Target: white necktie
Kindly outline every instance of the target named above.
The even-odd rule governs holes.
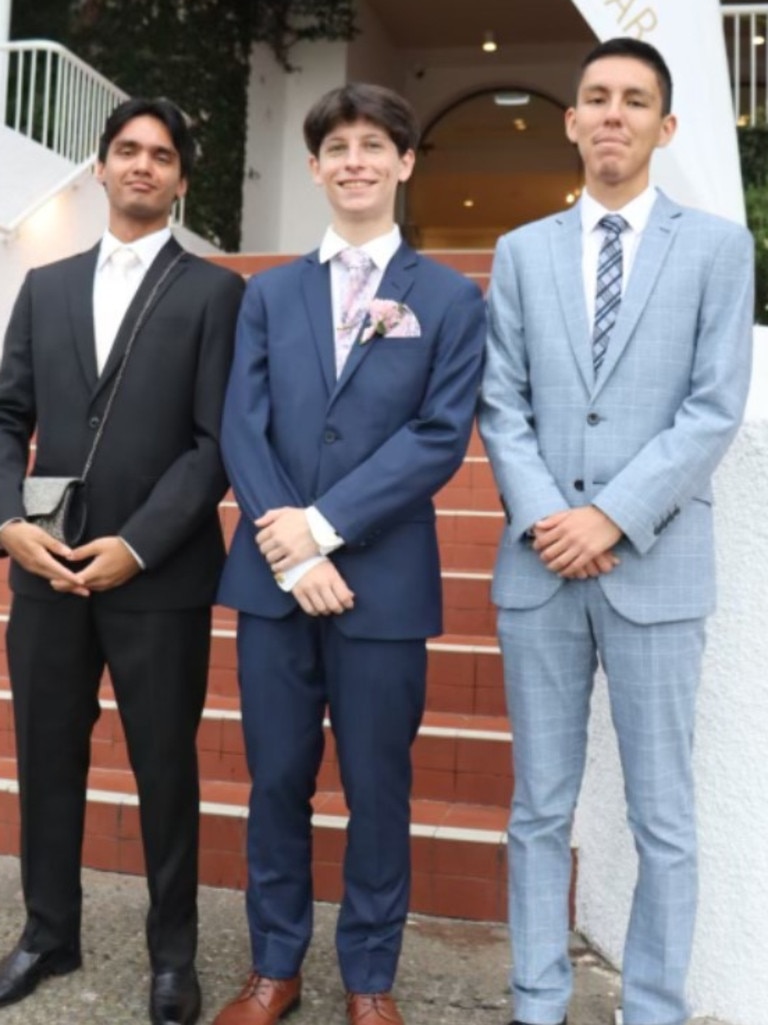
[[[134,296],[141,279],[142,264],[136,253],[130,247],[121,247],[113,251],[103,271],[105,278],[104,282],[107,301],[102,309],[103,327],[101,337],[97,337],[97,370],[101,374],[127,310]]]

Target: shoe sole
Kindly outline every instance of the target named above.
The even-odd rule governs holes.
[[[39,984],[48,978],[64,976],[78,970],[82,967],[82,958],[63,960],[59,962],[52,962],[49,966],[45,966],[31,983],[27,984],[17,993],[10,997],[0,999],[0,1008],[8,1006],[21,1001],[33,993]]]

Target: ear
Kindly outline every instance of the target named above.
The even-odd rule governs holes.
[[[187,194],[188,188],[188,182],[186,178],[182,177],[177,185],[175,194],[177,199],[181,199]]]
[[[322,185],[323,183],[319,168],[319,163],[318,159],[314,154],[310,154],[308,160],[308,164],[311,176],[316,185]]]
[[[566,138],[572,143],[577,143],[576,130],[576,113],[575,108],[571,107],[565,111],[564,120]]]
[[[414,150],[410,149],[400,156],[400,167],[398,173],[398,181],[402,183],[407,181],[412,175],[415,163],[415,155]]]
[[[96,179],[100,184],[105,185],[105,166],[102,162],[97,161],[95,165],[94,175]]]
[[[672,114],[668,114],[663,118],[659,133],[659,138],[657,144],[657,148],[664,148],[672,141],[677,129],[677,118]]]

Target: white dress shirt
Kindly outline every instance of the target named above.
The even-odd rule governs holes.
[[[310,531],[321,553],[304,561],[284,573],[278,575],[276,579],[282,590],[289,592],[309,569],[322,561],[325,556],[343,545],[344,541],[329,522],[315,507],[311,506],[305,510]],[[351,244],[335,231],[332,226],[326,230],[319,249],[319,262],[323,264],[330,261],[331,301],[334,327],[337,331],[341,323],[342,298],[346,292],[348,271],[337,257],[342,250],[350,248]],[[388,264],[400,246],[402,239],[399,226],[395,224],[390,231],[357,247],[366,253],[376,265],[369,283],[371,295],[376,294]]]
[[[148,269],[160,251],[171,237],[170,229],[166,227],[128,244],[121,241],[107,230],[101,242],[95,270],[93,293],[93,307],[97,370],[101,374],[113,345],[117,332],[126,312]],[[117,280],[111,262],[113,253],[119,249],[128,249],[137,257],[135,265],[128,269],[123,276],[125,281]]]
[[[598,223],[608,213],[621,215],[630,226],[620,235],[623,255],[622,294],[625,290],[633,264],[638,245],[648,221],[657,193],[655,187],[649,186],[620,210],[609,210],[584,191],[580,200],[580,208],[582,228],[582,265],[588,323],[593,325],[595,316],[597,272],[600,252],[605,233]]]

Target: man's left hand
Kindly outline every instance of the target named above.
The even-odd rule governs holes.
[[[611,519],[595,506],[585,506],[562,511],[549,516],[535,524],[533,547],[550,571],[569,577],[576,576],[598,557],[609,551],[621,539],[622,531]]]
[[[109,590],[125,583],[138,573],[142,569],[127,547],[119,537],[108,536],[96,539],[72,551],[71,561],[75,562],[91,560],[87,566],[76,575],[79,586],[89,592]],[[74,586],[65,581],[52,581],[52,587],[56,590],[64,592],[75,590]]]
[[[274,510],[269,510],[255,522],[258,532],[255,537],[256,543],[274,573],[282,573],[311,558],[320,554],[319,550],[310,530],[305,510],[293,507],[284,507]]]

